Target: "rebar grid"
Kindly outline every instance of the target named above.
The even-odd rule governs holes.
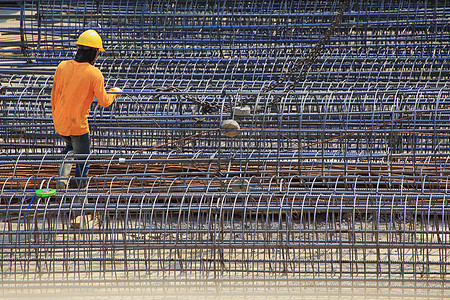
[[[304,77],[293,75],[273,89],[270,84],[300,65],[338,15],[342,1],[141,1],[32,1],[23,1],[20,27],[7,30],[20,36],[21,40],[1,42],[0,139],[0,214],[2,286],[9,287],[19,281],[81,282],[104,281],[219,280],[309,282],[331,282],[338,279],[362,286],[396,284],[406,287],[423,286],[445,292],[448,285],[448,245],[449,127],[449,30],[447,17],[450,9],[445,1],[351,1],[333,35]],[[89,27],[100,32],[107,51],[95,62],[105,76],[106,87],[121,86],[125,92],[107,109],[93,103],[89,120],[93,152],[89,156],[60,154],[64,145],[53,129],[50,101],[53,73],[59,61],[73,58],[73,43],[81,32]],[[72,172],[66,179],[57,175],[61,163],[90,163],[89,177],[86,188],[61,187],[53,197],[31,199],[37,188],[57,188],[58,180],[77,181]],[[220,124],[231,117],[240,124],[239,136],[226,137]],[[243,104],[250,108],[242,114]]]

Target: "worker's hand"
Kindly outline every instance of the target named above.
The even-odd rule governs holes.
[[[124,91],[122,89],[117,87],[114,87],[110,89],[109,92],[112,93],[117,92],[121,93]]]

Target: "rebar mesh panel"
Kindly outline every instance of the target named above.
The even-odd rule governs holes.
[[[352,1],[320,54],[303,76],[296,71],[272,89],[270,85],[302,64],[330,27],[344,3],[337,1],[33,1],[22,1],[20,27],[5,30],[21,38],[0,43],[0,107],[0,165],[0,214],[2,287],[7,289],[21,281],[30,285],[41,283],[142,282],[217,280],[235,282],[287,282],[297,287],[306,283],[333,285],[336,280],[348,281],[354,286],[400,285],[404,288],[424,287],[446,294],[448,282],[448,252],[449,120],[449,5],[444,1]],[[64,146],[53,127],[50,100],[54,70],[60,61],[73,58],[74,44],[79,34],[90,27],[101,33],[106,51],[94,63],[104,74],[106,87],[120,86],[125,92],[108,109],[92,103],[89,119],[93,152],[89,156],[60,154]],[[91,164],[86,188],[74,188],[74,171],[66,178],[60,178],[57,171],[62,163]],[[56,187],[60,179],[68,180],[68,185],[49,198],[32,197],[36,189]],[[238,136],[227,137],[221,123],[231,117],[241,125]]]

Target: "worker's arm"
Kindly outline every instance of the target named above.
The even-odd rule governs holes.
[[[96,80],[94,90],[95,97],[96,97],[99,104],[100,105],[104,107],[107,107],[111,105],[116,97],[119,95],[115,94],[108,94],[104,86],[104,78],[100,71],[99,71],[97,77],[96,75]]]

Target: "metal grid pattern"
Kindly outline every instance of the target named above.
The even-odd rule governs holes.
[[[361,285],[392,283],[412,287],[422,285],[439,290],[448,285],[448,247],[449,125],[449,29],[447,17],[450,8],[445,1],[351,1],[332,37],[301,80],[295,74],[268,92],[269,85],[300,64],[337,16],[341,1],[235,1],[231,2],[211,1],[56,1],[23,1],[17,50],[9,48],[12,43],[2,44],[0,67],[2,81],[0,131],[2,139],[0,188],[2,280],[4,287],[18,281],[63,280],[87,282],[94,280],[142,281],[215,279],[253,281],[285,280],[297,284],[307,281],[331,282],[337,278]],[[53,73],[59,61],[73,57],[72,41],[86,28],[96,28],[103,37],[107,52],[95,62],[106,78],[106,86],[120,86],[126,91],[109,109],[93,104],[90,118],[93,153],[87,157],[59,155],[63,143],[54,132],[51,118],[50,95]],[[36,188],[56,188],[59,164],[67,160],[91,163],[87,188],[60,188],[52,198],[37,198],[29,205]],[[231,117],[241,125],[237,137],[225,136],[221,123]],[[250,109],[242,114],[244,103]]]

